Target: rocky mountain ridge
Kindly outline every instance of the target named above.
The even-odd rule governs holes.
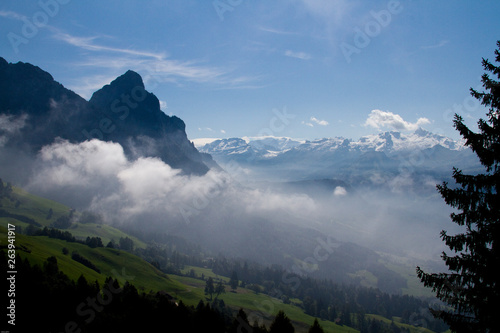
[[[141,76],[137,72],[129,71],[94,93],[91,99],[87,101],[75,93],[54,80],[50,74],[36,66],[20,62],[15,64],[9,63],[0,57],[0,141],[2,148],[35,156],[43,146],[52,144],[58,138],[74,143],[95,139],[120,143],[128,157],[134,159],[140,157],[158,157],[174,168],[180,169],[187,174],[204,174],[210,169],[204,162],[211,162],[209,156],[201,154],[187,138],[184,122],[177,117],[167,115],[161,110],[158,98],[146,90]]]

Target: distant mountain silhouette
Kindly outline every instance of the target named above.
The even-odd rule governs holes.
[[[9,140],[3,139],[2,145],[11,148],[20,149],[34,155],[45,145],[53,143],[57,137],[75,143],[96,138],[102,140],[120,143],[129,158],[146,157],[158,157],[174,168],[182,169],[186,174],[205,174],[209,168],[207,164],[211,165],[215,164],[208,155],[199,153],[192,143],[188,140],[185,130],[185,124],[179,117],[165,115],[161,110],[158,98],[153,94],[146,91],[142,78],[139,74],[130,70],[93,94],[89,102],[54,80],[50,74],[35,66],[28,63],[9,63],[0,57],[0,115],[12,122],[17,120],[18,126],[15,131],[4,126],[0,127],[0,134],[9,132]],[[17,133],[15,139],[11,136]]]

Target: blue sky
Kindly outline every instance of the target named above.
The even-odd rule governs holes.
[[[0,3],[0,55],[10,62],[30,62],[50,72],[57,81],[88,99],[92,93],[130,68],[143,76],[147,89],[160,98],[164,113],[178,116],[186,122],[188,138],[259,136],[263,135],[286,136],[304,139],[340,136],[356,139],[361,136],[387,130],[411,131],[417,127],[459,138],[451,123],[453,113],[458,112],[472,125],[487,112],[469,96],[469,87],[480,87],[481,57],[493,59],[495,44],[500,37],[500,1],[442,1],[420,0],[407,1],[313,0],[158,0],[147,1],[131,0],[43,0],[37,1],[5,0]]]

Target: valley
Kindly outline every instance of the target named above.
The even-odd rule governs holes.
[[[316,316],[308,314],[304,307],[304,298],[290,298],[287,291],[278,286],[269,289],[272,280],[261,280],[260,284],[246,282],[242,279],[235,289],[229,286],[230,274],[224,273],[231,264],[241,268],[242,263],[222,257],[207,257],[202,253],[191,255],[175,251],[164,257],[160,255],[149,262],[143,259],[152,259],[151,254],[173,246],[167,242],[154,245],[145,243],[134,236],[107,225],[84,222],[72,222],[70,226],[61,230],[75,236],[76,240],[83,242],[86,237],[95,237],[100,239],[105,246],[92,247],[87,244],[53,238],[58,236],[38,236],[36,230],[49,229],[55,221],[72,212],[74,221],[80,221],[83,214],[59,203],[30,194],[21,189],[14,187],[8,196],[3,196],[0,202],[3,210],[16,217],[0,217],[0,234],[6,238],[6,225],[11,224],[16,226],[16,244],[18,260],[28,260],[33,265],[44,266],[47,258],[56,258],[58,268],[74,282],[82,276],[89,282],[95,281],[101,285],[105,284],[108,277],[115,279],[121,284],[132,283],[140,293],[166,292],[177,301],[194,307],[201,301],[211,301],[204,291],[208,277],[226,284],[226,291],[214,299],[223,301],[230,314],[242,309],[247,312],[249,317],[268,327],[277,311],[284,311],[292,321],[298,332],[306,332]],[[283,280],[298,288],[301,283],[315,282],[309,278],[290,275],[278,267],[266,267],[252,263],[250,271],[245,260],[245,270],[254,274],[262,274],[269,269],[276,270],[274,274],[283,275]],[[335,321],[322,319],[320,323],[325,330],[333,332],[357,332],[345,325],[334,324]],[[99,272],[80,263],[71,258],[71,254],[76,252],[86,258],[99,269]],[[126,251],[118,246],[110,247],[109,243],[122,244],[117,240],[126,238],[132,239],[133,247]],[[391,323],[383,316],[366,314],[364,320]],[[417,333],[417,329],[395,319],[396,326]],[[365,287],[349,289],[351,293],[363,292]],[[374,289],[365,289],[369,293],[374,293],[372,297],[379,295]],[[19,284],[17,292],[22,292],[23,285]],[[248,281],[256,281],[249,274]],[[49,210],[53,212],[49,219],[47,215]],[[158,262],[162,260],[167,264],[163,265]],[[188,266],[189,262],[198,264]],[[36,223],[41,226],[33,227]],[[18,319],[23,320],[22,314]],[[240,275],[245,276],[241,270]]]

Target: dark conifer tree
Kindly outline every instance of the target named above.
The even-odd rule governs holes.
[[[308,333],[324,333],[324,331],[320,324],[319,323],[317,319],[316,318],[313,324],[309,329]]]
[[[237,315],[234,319],[229,331],[230,333],[243,332],[252,332],[253,330],[248,320],[247,314],[245,313],[243,309],[240,308]]]
[[[290,320],[283,311],[279,311],[271,325],[270,328],[269,332],[272,333],[294,333],[295,329],[292,324]]]
[[[500,322],[497,317],[500,312],[500,289],[497,267],[500,262],[499,244],[500,236],[500,89],[500,68],[484,58],[482,62],[485,72],[481,78],[485,91],[481,93],[471,88],[471,95],[488,108],[487,120],[480,119],[478,123],[479,133],[472,132],[464,123],[462,117],[455,115],[454,125],[466,141],[466,145],[478,156],[481,163],[485,168],[485,173],[476,175],[466,175],[455,167],[452,174],[457,186],[449,187],[446,182],[438,186],[438,190],[448,205],[456,209],[456,213],[451,214],[452,221],[465,229],[463,233],[451,236],[445,231],[441,231],[441,238],[455,255],[443,253],[442,258],[450,270],[446,273],[426,273],[417,266],[417,273],[424,285],[433,289],[439,299],[445,302],[451,309],[442,310],[432,309],[433,315],[445,321],[453,332],[500,332]],[[500,41],[497,41],[496,62],[500,64]]]

